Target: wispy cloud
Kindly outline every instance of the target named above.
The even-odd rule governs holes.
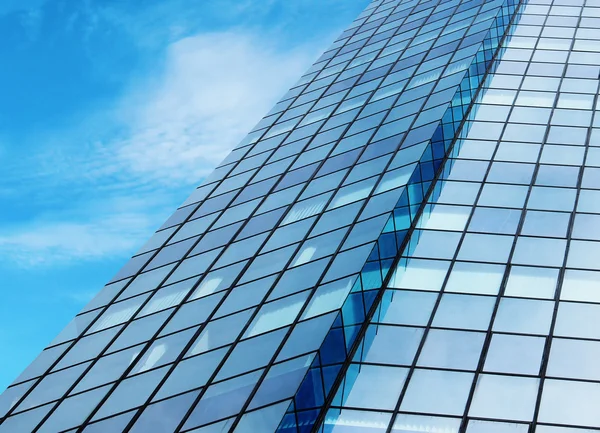
[[[73,260],[89,260],[103,258],[108,255],[121,254],[127,251],[131,251],[139,244],[139,236],[147,233],[151,226],[141,214],[119,215],[113,218],[80,222],[71,222],[67,221],[49,222],[43,221],[31,223],[27,225],[14,227],[10,233],[0,234],[0,249],[5,256],[25,267],[63,263]]]
[[[68,208],[49,210],[27,221],[12,222],[0,229],[0,257],[25,267],[63,264],[76,260],[94,260],[131,254],[178,203],[229,151],[289,87],[318,51],[314,46],[288,51],[255,34],[240,31],[236,32],[200,34],[182,39],[168,46],[162,68],[148,75],[136,77],[116,104],[89,114],[88,119],[76,128],[40,133],[36,140],[45,144],[40,151],[7,168],[18,181],[13,185],[15,193],[36,196],[42,203],[54,201],[57,192],[72,197]],[[9,186],[0,195],[11,195]],[[98,131],[112,131],[109,137]]]
[[[206,175],[250,129],[270,107],[277,97],[282,95],[314,55],[312,49],[300,49],[288,52],[279,50],[269,42],[251,34],[238,32],[203,34],[179,40],[168,48],[166,67],[158,79],[154,77],[135,87],[122,103],[118,117],[128,120],[132,126],[132,134],[120,141],[108,143],[108,147],[117,150],[115,161],[127,169],[146,178],[153,177],[156,182],[191,183]]]

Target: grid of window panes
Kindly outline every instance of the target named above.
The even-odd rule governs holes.
[[[416,217],[433,180],[439,175],[443,179],[451,164],[445,165],[442,173],[437,174],[449,151],[456,152],[468,131],[474,113],[473,104],[482,91],[481,85],[487,74],[493,73],[498,63],[497,59],[505,48],[501,40],[510,36],[510,31],[519,18],[518,2],[506,1],[502,6],[472,63],[464,75],[456,93],[428,143],[424,143],[425,150],[406,187],[387,222],[360,274],[326,286],[326,294],[338,290],[344,293],[345,299],[331,329],[327,333],[285,416],[277,429],[278,433],[293,433],[309,430],[325,413],[323,409],[334,395],[334,391],[339,386],[337,382],[343,378],[343,368],[351,359],[361,334],[367,330],[365,318],[372,315],[371,310],[378,307],[378,297],[383,294],[382,288],[397,255],[404,246],[406,235]],[[344,286],[352,288],[349,295],[345,295]],[[409,238],[411,243],[418,242],[414,236]],[[271,385],[272,393],[279,388]]]
[[[600,1],[596,0],[530,0],[477,112],[476,118],[437,200],[427,210],[428,216],[412,235],[418,238],[400,261],[385,296],[385,306],[370,324],[370,341],[348,369],[347,378],[331,408],[322,431],[330,433],[363,432],[410,432],[433,431],[479,433],[578,433],[600,431],[600,363],[600,230],[600,120],[598,116],[598,82],[600,70]]]
[[[310,348],[299,343],[309,341],[316,350],[334,317],[322,310],[325,300],[314,296],[319,288],[359,272],[386,220],[378,216],[391,212],[396,203],[384,194],[400,190],[409,180],[405,169],[420,158],[418,145],[427,139],[428,125],[438,122],[477,50],[502,2],[413,0],[374,1],[301,80],[197,190],[111,282],[0,397],[1,433],[79,431],[85,423],[85,433],[100,431],[145,431],[151,424],[153,431],[184,431],[215,422],[201,432],[228,430],[231,421],[217,421],[274,401],[262,396],[260,386],[280,369],[307,371]],[[266,423],[278,422],[286,405],[276,405],[255,414]],[[235,431],[253,428],[251,415]],[[360,217],[365,221],[360,231],[350,229]]]

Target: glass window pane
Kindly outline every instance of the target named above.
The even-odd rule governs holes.
[[[314,354],[297,358],[272,366],[265,377],[257,391],[249,406],[250,410],[254,408],[266,405],[286,398],[293,397],[298,390],[300,384],[304,378],[314,358]]]
[[[464,295],[444,294],[436,312],[433,325],[437,327],[466,329],[481,330],[487,330],[494,306],[495,302],[495,297]]]
[[[345,389],[343,398],[344,406],[351,407],[393,410],[395,406],[407,376],[408,372],[407,368],[376,366],[367,364],[360,366],[353,364],[350,368],[358,371],[354,384],[349,389]]]
[[[58,399],[63,396],[66,392],[89,366],[89,363],[85,363],[45,376],[35,387],[32,391],[16,409],[20,411],[28,409]]]
[[[246,325],[254,310],[251,309],[216,320],[209,322],[203,330],[187,353],[188,356],[199,354],[231,343],[237,338],[241,331]]]
[[[181,361],[171,373],[154,398],[156,400],[167,397],[196,388],[198,388],[205,385],[227,352],[228,348],[221,348],[221,349],[209,352],[201,355]]]
[[[254,411],[243,415],[239,423],[233,433],[249,433],[275,431],[282,420],[283,416],[291,401],[284,401],[284,402]]]
[[[600,342],[594,341],[575,340],[559,338],[553,338],[548,366],[547,374],[551,376],[592,380],[600,380],[600,366],[597,361],[600,354]]]
[[[285,336],[288,328],[284,328],[279,330],[243,341],[237,344],[225,363],[221,368],[215,380],[220,380],[259,368],[267,365]]]
[[[172,311],[168,310],[159,313],[147,316],[129,323],[117,338],[110,346],[107,351],[107,353],[112,353],[128,347],[150,340],[169,317]]]
[[[539,421],[545,423],[564,424],[577,426],[600,427],[600,411],[598,411],[596,402],[600,400],[600,383],[595,383],[571,381],[546,379],[544,383],[540,408]]]
[[[519,297],[544,298],[550,299],[554,298],[558,275],[558,269],[541,268],[535,267],[512,266],[505,291],[505,295]]]
[[[419,357],[418,365],[426,367],[443,368],[467,370],[476,370],[485,338],[485,333],[457,331],[441,330],[432,329],[429,332],[423,348]]]
[[[189,327],[196,326],[207,320],[207,319],[224,295],[224,291],[217,294],[192,301],[182,305],[179,309],[170,319],[161,332],[161,335],[163,335],[181,330]]]
[[[565,237],[567,232],[567,228],[571,214],[559,212],[532,211],[528,211],[524,222],[523,228],[521,233],[526,235],[550,237]]]
[[[309,302],[307,307],[302,316],[302,319],[310,318],[331,311],[341,308],[357,278],[356,276],[352,276],[331,283],[319,286]]]
[[[305,291],[298,294],[294,295],[275,301],[266,304],[261,307],[257,315],[244,334],[245,338],[260,334],[292,323],[296,318],[298,314],[304,305],[311,291]]]
[[[384,298],[387,308],[383,313],[383,317],[379,320],[382,323],[425,326],[429,320],[438,295],[434,293],[417,292],[398,290],[386,290]]]
[[[539,385],[539,379],[533,378],[492,375],[483,374],[479,377],[471,406],[469,412],[469,416],[488,418],[502,419],[522,421],[532,421]]]
[[[146,433],[150,431],[154,433],[170,433],[174,431],[194,401],[197,396],[198,392],[193,392],[170,399],[162,401],[158,403],[152,404],[145,408],[140,416],[133,426],[129,431],[132,433]]]
[[[144,345],[140,345],[136,347],[99,358],[92,367],[79,382],[72,393],[76,393],[117,380],[125,371],[137,358]]]
[[[391,278],[388,286],[395,288],[403,288],[421,290],[440,291],[444,281],[450,265],[449,261],[412,259],[400,261]]]
[[[162,367],[162,368],[128,378],[121,382],[114,390],[108,398],[94,415],[93,420],[97,420],[144,404],[149,396],[156,388],[167,372],[169,367]]]
[[[475,261],[483,261],[497,263],[507,263],[514,238],[510,236],[491,235],[481,234],[467,233],[464,238],[458,256],[458,260]]]
[[[517,333],[547,335],[549,331],[554,309],[554,302],[523,299],[503,298],[500,302],[493,326],[494,331]]]
[[[600,305],[565,302],[560,302],[557,315],[554,333],[557,336],[574,337],[600,339]]]
[[[80,425],[90,414],[96,407],[109,390],[110,386],[106,386],[68,398],[62,401],[49,418],[44,423],[38,432],[49,433],[55,433],[73,427]]]
[[[195,334],[196,329],[194,328],[155,340],[133,368],[130,374],[140,373],[175,361],[181,352]]]
[[[509,234],[515,234],[521,215],[522,211],[513,209],[491,208],[478,206],[475,209],[473,216],[469,225],[469,231],[486,233]]]
[[[508,373],[538,375],[540,368],[542,356],[546,341],[545,338],[525,336],[498,334],[494,333],[486,357],[484,371]]]
[[[321,346],[326,335],[331,328],[335,319],[339,313],[334,312],[316,318],[298,323],[293,330],[280,352],[276,360],[279,361],[317,350]]]
[[[205,394],[199,403],[192,412],[184,425],[184,430],[215,421],[237,414],[253,389],[262,374],[262,369],[261,370],[248,374],[210,386]],[[223,426],[219,425],[219,428],[229,429],[230,423]]]
[[[561,295],[561,300],[565,300],[591,302],[600,302],[600,272],[572,270],[568,269],[565,273],[562,285]]]
[[[479,263],[461,262],[456,262],[452,270],[445,288],[445,292],[469,293],[495,295],[498,293],[504,273],[505,265],[495,265]]]
[[[400,407],[401,411],[432,413],[451,415],[462,415],[464,411],[467,399],[473,379],[473,374],[436,370],[428,370],[416,369],[411,378],[407,390]]]
[[[5,390],[0,396],[0,417],[3,417],[18,401],[31,387],[36,381],[30,381],[19,385],[13,386]]]
[[[423,329],[394,326],[380,325],[371,325],[367,331],[366,339],[371,343],[364,350],[361,357],[362,361],[371,363],[401,365],[411,365],[420,343],[423,335]]]
[[[566,240],[558,239],[539,238],[527,237],[518,237],[512,261],[515,264],[529,265],[552,266],[560,267],[563,263],[565,254],[566,244]]]

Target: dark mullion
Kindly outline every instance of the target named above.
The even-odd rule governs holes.
[[[268,371],[266,369],[261,378],[261,382],[258,383],[255,387],[253,391],[247,401],[246,404],[243,409],[238,416],[235,421],[231,428],[231,432],[236,427],[245,411],[251,400],[257,391],[262,381],[266,375]],[[290,330],[284,339],[278,350],[277,350],[268,366],[269,368],[272,364],[274,359],[275,359],[285,343],[285,342],[289,336],[292,328],[290,328]],[[300,317],[306,308],[308,304],[309,303],[305,303],[299,314]],[[322,279],[326,272],[326,270],[323,274],[323,275],[315,287],[318,287]],[[387,168],[391,162],[393,160],[393,156],[392,158],[386,167],[382,172],[386,172]],[[339,251],[339,250],[343,244],[343,240],[338,249],[334,255],[335,256]],[[429,98],[428,96],[424,102],[423,101],[423,105],[424,107],[426,103]],[[377,186],[379,183],[379,181],[373,189],[373,191],[376,190]],[[365,204],[366,206],[366,200],[363,205],[363,209]],[[416,121],[416,116],[412,124]],[[380,125],[381,126],[385,120],[385,118]],[[332,390],[331,395],[335,394]],[[348,233],[344,239],[345,240],[349,233]],[[476,15],[475,14],[474,19],[478,16]],[[371,194],[370,193],[369,198],[373,195]],[[317,423],[314,425],[316,426],[319,424]],[[435,39],[437,40],[440,37],[438,36],[439,37]],[[378,180],[381,181],[381,178]],[[410,82],[410,78],[408,81]],[[291,326],[295,325],[295,323]],[[396,99],[399,99],[399,95],[398,98]],[[360,276],[357,277],[360,278]],[[440,34],[441,36],[441,31]],[[324,410],[326,409],[321,409]]]
[[[495,156],[498,150],[500,140],[497,140],[495,148],[492,157],[491,157],[483,179],[477,183],[481,185],[471,208],[471,212],[468,218],[455,251],[454,256],[451,260],[451,264],[438,293],[438,296],[427,325],[409,371],[391,418],[386,433],[390,433],[397,417],[400,411],[400,406],[404,399],[412,376],[417,367],[418,360],[427,339],[430,329],[445,329],[441,328],[433,327],[433,321],[442,298],[445,293],[445,288],[450,277],[453,268],[457,260],[460,249],[466,236],[468,227],[473,217],[477,203],[481,195]],[[518,8],[502,39],[499,44],[499,48],[503,45],[509,32],[511,27],[514,23],[514,19],[518,16],[521,3]],[[485,92],[487,85],[486,81],[489,77],[490,71],[488,70],[481,86],[478,90]],[[431,368],[419,367],[419,369],[454,371],[451,369]],[[473,383],[476,383],[476,373],[471,370],[463,370],[473,374]],[[499,51],[497,49],[492,62],[496,62]],[[494,311],[490,320],[489,329],[493,320]],[[480,332],[482,331],[470,330],[473,332]],[[435,206],[435,203],[431,203],[430,206]],[[464,431],[465,426],[459,430]],[[431,188],[436,188],[434,183]],[[482,296],[491,297],[488,295],[479,295]],[[472,122],[477,121],[474,118]],[[455,420],[459,417],[453,417]],[[505,124],[503,131],[506,127]],[[458,136],[460,132],[456,134]]]
[[[599,93],[595,93],[592,108],[592,115],[586,138],[583,160],[579,170],[579,174],[576,187],[576,193],[572,211],[567,228],[566,244],[563,263],[558,276],[557,287],[554,300],[555,304],[550,327],[545,347],[542,356],[541,367],[538,392],[534,410],[534,415],[528,432],[533,433],[537,427],[544,385],[547,378],[547,371],[551,347],[554,337],[554,333],[560,301],[560,297],[564,280],[570,248],[574,223],[576,217],[583,177],[586,165],[586,161],[590,144],[590,140],[593,128],[594,116],[594,110],[599,100]],[[561,90],[560,86],[566,77],[568,66],[568,59],[565,64],[559,87],[556,93],[555,107]],[[573,51],[576,37],[574,35],[571,42],[568,58],[570,58]],[[582,16],[580,13],[577,24],[576,29],[580,28]]]
[[[351,363],[353,357],[361,343],[369,323],[378,308],[382,296],[385,290],[380,290],[373,303],[371,310],[367,313],[365,323],[361,328],[356,338],[355,343],[349,352],[347,360],[337,378],[332,389],[338,389],[343,381],[346,372]],[[407,242],[416,228],[416,226],[424,209],[428,205],[427,201],[433,191],[436,181],[433,181],[423,200],[412,225],[398,254],[392,265],[392,269],[396,266],[399,260]],[[323,421],[327,411],[336,392],[332,391],[323,408],[319,417],[313,429],[313,433],[317,431]],[[471,109],[475,102],[472,102],[467,111],[454,137],[458,137],[470,113]],[[382,284],[382,288],[386,288],[393,273],[394,272],[390,272]],[[443,171],[443,164],[438,171],[436,178],[438,178]],[[480,88],[472,101],[476,101]],[[448,156],[451,153],[454,142],[448,152]]]
[[[521,235],[522,230],[527,214],[527,205],[540,168],[543,149],[543,144],[540,148],[526,195],[517,227],[507,261],[506,266],[494,307],[491,319],[487,330],[478,365],[476,369],[462,419],[460,431],[466,431],[469,420],[469,413],[476,389],[478,380],[484,372],[484,367],[493,334],[493,327],[498,310],[505,293],[506,287],[512,266],[512,261],[518,240]],[[557,91],[551,111],[550,119],[558,101],[558,93]],[[549,135],[550,127],[547,126],[542,142],[545,143]],[[507,119],[509,119],[515,108],[514,101],[508,113]],[[507,120],[504,125],[502,132],[503,135],[510,122]],[[533,50],[532,54],[535,50],[540,41],[539,37]],[[490,167],[495,159],[491,158]],[[540,26],[545,27],[545,23]],[[517,93],[522,89],[517,89]]]

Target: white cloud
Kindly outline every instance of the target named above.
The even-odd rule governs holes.
[[[36,221],[25,226],[15,228],[9,233],[0,234],[0,251],[13,261],[24,267],[29,267],[71,262],[73,260],[95,260],[134,250],[139,243],[139,237],[146,234],[150,230],[151,224],[141,215],[120,215],[115,218],[89,221],[85,222],[54,222]]]
[[[178,201],[212,169],[294,82],[318,52],[318,48],[310,47],[288,50],[278,48],[268,40],[246,32],[201,34],[180,40],[168,46],[163,68],[155,73],[136,79],[118,102],[111,108],[90,114],[89,121],[68,131],[55,131],[37,138],[47,144],[45,151],[11,168],[12,173],[25,173],[17,179],[21,196],[28,192],[47,196],[38,198],[41,202],[54,200],[54,194],[78,193],[78,201],[58,213],[39,215],[31,221],[0,228],[0,257],[26,267],[63,264],[78,261],[130,255],[176,206]],[[99,139],[92,131],[123,131],[108,139]]]
[[[146,177],[154,175],[157,182],[187,183],[207,175],[261,118],[276,100],[293,84],[299,73],[307,67],[314,54],[313,49],[301,49],[289,52],[278,50],[268,42],[248,33],[212,33],[186,38],[171,45],[168,49],[166,67],[160,77],[154,77],[134,88],[121,105],[119,116],[132,124],[132,134],[122,140],[110,143],[107,147],[116,149],[116,161],[132,172]]]

